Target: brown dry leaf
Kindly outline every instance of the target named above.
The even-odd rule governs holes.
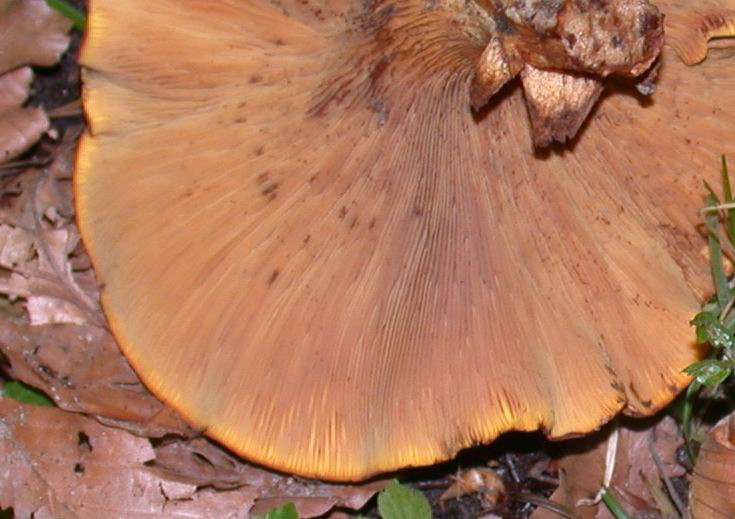
[[[698,519],[720,519],[728,517],[735,517],[735,414],[731,414],[716,424],[709,433],[700,450],[694,470],[691,485],[691,495],[690,499],[692,516]]]
[[[36,326],[14,322],[6,317],[0,324],[0,349],[9,362],[9,375],[42,390],[52,398],[58,406],[66,410],[96,415],[100,421],[128,429],[138,434],[149,436],[160,436],[171,433],[190,435],[194,434],[173,412],[156,399],[144,388],[119,352],[115,343],[106,330],[88,325],[50,325]]]
[[[359,509],[386,484],[383,480],[357,486],[322,484],[274,474],[228,457],[229,469],[241,475],[239,483],[223,490],[197,474],[195,482],[183,475],[160,470],[155,451],[148,440],[118,429],[107,427],[89,418],[59,410],[21,404],[7,399],[0,399],[0,451],[6,461],[0,474],[0,507],[13,507],[16,518],[42,517],[90,519],[151,517],[158,518],[194,517],[201,518],[247,518],[249,513],[263,513],[286,502],[294,502],[301,518],[319,517],[335,507]],[[179,443],[178,455],[184,460],[199,456],[204,463],[222,463],[222,451],[211,445],[206,449],[195,447],[189,450],[187,444]],[[200,454],[204,449],[211,457],[205,458]]]
[[[294,503],[301,518],[316,517],[323,515],[335,507],[347,508],[356,510],[362,508],[369,499],[384,487],[387,481],[381,480],[359,485],[339,485],[305,481],[298,478],[286,477],[243,462],[204,438],[198,438],[188,441],[177,440],[156,447],[156,460],[150,467],[165,476],[186,483],[202,486],[207,485],[219,489],[229,489],[248,484],[259,489],[259,496],[252,511],[262,515],[272,508],[288,502]]]
[[[66,49],[70,41],[68,33],[72,25],[70,20],[49,7],[44,0],[0,0],[0,65],[0,74],[20,66],[29,64],[41,66],[49,66],[55,64]]]
[[[77,518],[97,519],[123,517],[130,518],[168,518],[187,517],[210,518],[246,518],[258,491],[248,486],[219,493],[163,478],[146,467],[144,463],[155,456],[149,441],[120,430],[108,428],[88,418],[59,410],[25,405],[3,399],[0,403],[0,450],[5,461],[0,476],[0,506],[13,508],[16,519],[51,517],[58,519]]]
[[[44,0],[0,0],[0,162],[14,158],[26,151],[37,142],[49,127],[49,120],[44,110],[39,107],[22,107],[28,96],[33,75],[31,70],[27,65],[49,66],[55,64],[68,46],[70,40],[68,34],[72,23],[64,16],[48,7]]]
[[[674,461],[676,451],[682,444],[678,426],[673,418],[666,416],[653,423],[648,421],[634,425],[618,426],[619,435],[614,474],[610,487],[624,508],[630,511],[641,512],[656,510],[656,501],[647,484],[660,485],[661,477],[681,477],[686,471]],[[552,496],[553,500],[571,509],[582,519],[614,519],[603,504],[576,506],[580,501],[594,498],[602,486],[605,467],[605,457],[610,433],[612,429],[608,427],[605,432],[585,440],[570,442],[569,446],[576,450],[564,456],[559,463],[559,486]],[[558,519],[558,515],[544,508],[539,508],[531,515],[532,519]],[[651,451],[656,451],[664,473],[660,474]]]
[[[40,139],[49,127],[49,120],[42,108],[30,107],[26,108],[22,106],[29,94],[33,73],[29,67],[23,67],[0,75],[0,162],[14,158],[27,150]]]

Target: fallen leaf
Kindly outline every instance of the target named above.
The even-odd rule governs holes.
[[[653,422],[649,420],[618,426],[618,442],[615,459],[615,467],[610,487],[624,508],[630,512],[643,513],[657,510],[656,500],[649,489],[650,484],[661,485],[661,477],[671,478],[684,475],[685,470],[675,462],[675,452],[683,443],[678,426],[672,417],[665,416]],[[593,500],[603,486],[606,454],[612,427],[607,427],[604,431],[589,438],[568,443],[571,451],[558,460],[559,486],[552,496],[552,500],[569,508],[581,519],[614,519],[603,503],[581,504]],[[559,515],[544,508],[539,508],[532,514],[531,519],[557,519]],[[654,451],[660,462],[658,467],[654,459]]]
[[[146,467],[144,463],[154,457],[154,452],[148,440],[123,431],[106,427],[91,419],[57,409],[26,405],[0,398],[0,448],[4,461],[0,474],[0,507],[12,507],[15,519],[50,517],[58,519],[145,518],[246,518],[257,493],[256,489],[245,487],[228,491],[216,492],[164,479]]]
[[[228,489],[248,484],[259,489],[259,496],[252,511],[257,514],[265,514],[272,509],[287,503],[294,503],[301,518],[316,517],[323,515],[335,507],[347,508],[355,510],[362,508],[373,495],[383,489],[387,482],[382,480],[356,485],[342,485],[303,480],[299,478],[286,477],[256,466],[249,464],[230,454],[209,440],[202,438],[197,438],[187,441],[177,439],[155,447],[156,457],[150,468],[162,474],[180,481],[200,486],[207,485],[217,489]]]
[[[26,151],[39,140],[49,127],[49,121],[43,109],[33,107],[23,108],[23,104],[29,95],[33,74],[29,67],[23,67],[0,75],[0,162],[14,158]],[[0,46],[0,56],[3,56],[2,50]]]
[[[70,40],[68,34],[72,24],[67,18],[50,8],[44,0],[0,0],[0,34],[2,34],[2,52],[0,52],[0,74],[4,73],[17,67],[30,64],[41,66],[50,66],[56,63],[68,46]]]
[[[174,413],[146,390],[120,353],[115,342],[106,330],[91,325],[52,325],[36,326],[15,322],[7,317],[0,321],[0,350],[9,362],[9,375],[41,390],[52,398],[59,407],[69,411],[85,413],[98,416],[100,421],[130,430],[138,434],[154,437],[169,434],[191,436],[195,433]]]
[[[710,431],[700,449],[694,469],[691,482],[690,498],[692,517],[699,519],[720,519],[728,517],[735,517],[735,414],[731,414],[718,422]]]

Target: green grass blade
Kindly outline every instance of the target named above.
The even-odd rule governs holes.
[[[709,251],[711,272],[715,288],[720,311],[726,308],[732,297],[732,292],[729,287],[724,265],[721,245],[719,241],[718,232],[720,224],[720,218],[717,211],[705,212],[704,218],[706,227],[708,231],[708,245]],[[711,194],[706,197],[706,203],[708,207],[713,207],[719,205],[716,197]]]
[[[24,403],[48,407],[54,407],[55,405],[52,400],[47,397],[44,393],[34,388],[19,381],[10,381],[5,384],[2,390],[2,395],[3,397],[19,401]]]
[[[612,515],[617,519],[631,519],[631,516],[624,510],[622,506],[615,497],[609,489],[605,489],[604,493],[602,495],[602,500]]]
[[[732,190],[729,176],[727,159],[725,155],[722,155],[721,159],[722,165],[722,179],[724,195],[724,203],[732,203],[733,199]],[[735,242],[735,209],[728,209],[726,212],[726,226],[728,237],[731,242]]]
[[[696,455],[692,441],[693,433],[693,417],[694,405],[697,399],[698,394],[702,387],[699,383],[693,381],[688,387],[684,399],[682,410],[682,430],[683,432],[688,456],[692,464],[694,464],[696,460]]]
[[[47,5],[53,9],[59,12],[70,20],[72,21],[74,28],[80,31],[84,31],[86,27],[86,17],[82,12],[63,0],[46,0]]]

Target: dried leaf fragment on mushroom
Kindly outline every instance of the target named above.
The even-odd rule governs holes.
[[[716,0],[704,0],[696,3],[684,2],[667,17],[665,21],[667,38],[667,44],[675,50],[679,58],[688,65],[695,65],[702,62],[707,56],[709,46],[713,40],[718,39],[726,46],[735,46],[735,41],[731,38],[735,37],[735,7],[726,1]]]

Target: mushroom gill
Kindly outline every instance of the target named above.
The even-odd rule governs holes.
[[[510,430],[542,430],[553,439],[595,430],[618,412],[647,416],[666,404],[689,380],[680,370],[699,357],[688,323],[710,284],[697,226],[703,178],[711,177],[721,153],[734,152],[735,103],[730,102],[735,61],[719,49],[697,67],[688,67],[662,45],[660,13],[643,0],[494,0],[92,0],[87,40],[82,53],[89,130],[81,142],[75,179],[79,225],[95,264],[110,325],[123,350],[148,387],[209,435],[250,459],[282,470],[334,480],[354,480],[399,467],[430,464]],[[651,66],[658,56],[656,94],[645,99],[635,88],[638,75],[650,92]],[[685,20],[692,8],[671,0],[658,4],[663,13]],[[573,138],[571,143],[545,151],[533,147]],[[735,7],[735,0],[722,0],[720,9]]]

